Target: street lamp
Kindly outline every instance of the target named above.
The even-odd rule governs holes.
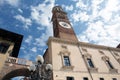
[[[36,64],[33,64],[29,67],[30,75],[28,78],[29,79],[24,78],[24,80],[47,80],[51,80],[52,72],[52,65],[50,64],[45,64],[44,61],[43,57],[40,55],[38,55],[36,59]]]

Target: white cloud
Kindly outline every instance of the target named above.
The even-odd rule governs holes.
[[[116,47],[120,42],[120,37],[119,39],[120,35],[119,36],[120,32],[120,14],[119,16],[120,10],[120,1],[118,0],[107,0],[109,1],[101,0],[92,0],[91,6],[88,6],[88,3],[84,4],[82,0],[80,0],[76,3],[76,7],[78,7],[82,8],[83,12],[80,11],[82,10],[75,10],[75,13],[72,14],[74,22],[80,22],[78,21],[86,22],[87,26],[88,26],[86,30],[82,33],[81,33],[78,35],[77,35],[80,41],[84,41],[93,43],[98,44],[109,46]],[[88,13],[90,8],[91,12],[89,15]],[[89,7],[89,8],[87,11],[86,8],[87,8]],[[77,4],[82,4],[80,5]],[[83,25],[82,27],[84,27]]]
[[[40,26],[36,28],[38,29],[36,30],[44,30],[44,28]]]
[[[29,44],[31,44],[31,43],[33,39],[33,38],[30,34],[26,40],[25,38],[25,42]]]
[[[19,57],[25,58],[29,60],[33,60],[34,62],[34,56],[37,56],[38,54],[37,52],[39,52],[43,51],[44,48],[42,48],[46,46],[46,41],[48,40],[49,36],[51,36],[53,32],[52,29],[51,19],[50,21],[52,14],[52,12],[51,12],[54,5],[54,0],[44,0],[44,2],[39,4],[35,6],[31,6],[30,8],[31,10],[31,14],[29,18],[26,18],[20,15],[15,16],[15,18],[23,23],[25,27],[25,24],[27,24],[27,27],[24,28],[29,28],[30,25],[31,27],[32,22],[36,24],[37,26],[36,25],[35,30],[39,30],[39,31],[41,34],[34,36],[29,35],[24,41],[26,41],[24,42],[28,44],[25,44],[29,46],[26,46],[28,47],[24,46],[21,48],[23,52],[21,53],[24,54]],[[22,13],[21,9],[17,10]],[[44,53],[39,53],[39,54],[43,54]],[[40,32],[41,30],[42,32],[42,33]],[[32,44],[32,48],[31,46]],[[28,54],[29,52],[29,56]],[[28,24],[29,23],[31,24]]]
[[[46,33],[41,34],[40,37],[36,38],[35,37],[35,41],[34,45],[39,46],[37,47],[43,46],[41,47],[46,46],[46,42],[49,37],[50,36],[54,33],[52,31],[52,27],[51,20],[52,12],[51,12],[55,2],[54,0],[46,0],[41,4],[40,4],[37,6],[31,6],[31,12],[32,10],[31,15],[31,19],[35,21],[35,22],[40,26],[36,28],[39,30],[43,30],[44,28],[45,32]],[[51,4],[46,4],[49,2]]]
[[[89,17],[90,16],[86,13],[88,12],[77,12],[75,14],[74,12],[71,16],[74,20],[74,22],[82,21],[80,22],[88,21]]]
[[[116,0],[108,0],[108,1],[105,8],[103,9],[99,12],[99,16],[101,16],[104,20],[106,22],[110,20],[111,18],[112,20],[112,18],[115,14],[114,13],[118,12],[120,9],[120,1]],[[113,5],[113,3],[114,3],[114,4]]]
[[[31,51],[32,50],[26,51],[28,50],[23,50],[23,55],[20,56],[25,59],[34,61],[36,55],[38,55],[38,54]],[[29,55],[28,56],[28,54],[29,54]],[[34,55],[34,56],[33,57],[33,55]]]
[[[79,0],[71,0],[75,2]]]
[[[52,28],[51,24],[48,28],[47,26],[45,33],[44,33],[39,37],[35,39],[35,41],[34,45],[39,46],[37,47],[43,46],[41,47],[46,46],[46,42],[51,35],[52,35],[53,31],[52,32]]]
[[[62,8],[64,8],[68,11],[72,11],[73,9],[73,5],[68,6],[66,5],[62,5]]]
[[[23,13],[22,9],[19,8],[18,11],[21,13]]]
[[[76,3],[76,8],[78,8],[82,10],[89,10],[88,1],[89,0],[86,0],[86,4],[85,5],[84,0],[78,0]]]
[[[21,52],[22,51],[20,56],[19,54],[19,58],[25,58],[25,59],[34,61],[36,56],[39,54],[36,52],[40,51],[39,48],[38,48],[32,44],[32,47],[31,45],[25,46],[27,45],[22,45],[22,46],[21,50],[22,48]],[[33,55],[34,55],[34,56],[33,57]]]
[[[30,50],[36,53],[37,52],[37,48],[35,47],[34,47]]]
[[[82,14],[81,12],[79,16],[81,21],[88,21],[89,17],[86,12],[83,12]]]
[[[21,15],[18,15],[14,16],[14,18],[22,22],[24,26],[22,26],[26,29],[30,29],[29,28],[32,24],[32,22],[30,18],[26,18]]]
[[[50,21],[52,14],[51,12],[54,5],[54,0],[52,1],[47,0],[42,4],[37,5],[39,6],[31,6],[31,12],[32,10],[31,14],[31,18],[34,20],[35,20],[36,23],[41,25],[44,26],[49,26],[50,25]],[[50,4],[45,4],[48,2],[50,2]]]
[[[6,0],[6,3],[7,1],[10,5],[14,6],[18,6],[18,5],[20,1],[18,0]]]
[[[40,37],[35,39],[35,43],[33,43],[39,47],[40,46],[44,47],[42,46],[46,46],[46,42],[48,39],[50,35],[51,34],[45,33],[43,33]]]
[[[80,17],[78,13],[74,13],[70,16],[72,17],[74,22],[77,22],[81,20],[79,19]]]
[[[0,0],[0,4],[8,4],[12,6],[18,6],[20,4],[20,0]]]
[[[119,28],[120,24],[108,25],[104,25],[103,22],[99,21],[95,23],[89,23],[88,25],[88,29],[83,33],[78,35],[78,39],[79,37],[80,41],[84,41],[93,43],[98,44],[109,46],[115,47],[119,44],[120,40],[119,37],[120,37],[119,33],[120,35],[120,26]]]

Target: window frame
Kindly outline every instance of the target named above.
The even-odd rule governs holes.
[[[88,77],[83,77],[83,80],[89,80]]]
[[[103,80],[105,79],[101,77],[100,79],[99,77],[99,80]]]
[[[109,72],[116,73],[118,73],[118,70],[116,69],[115,68],[111,62],[108,56],[102,56],[102,59],[105,63],[109,70]]]
[[[71,66],[71,65],[70,61],[69,56],[63,56],[64,60],[64,66]]]
[[[114,68],[112,64],[109,60],[106,60],[105,62],[109,67],[110,69],[114,69]]]
[[[92,58],[87,58],[87,63],[90,68],[95,68],[95,67],[92,60],[90,59]]]
[[[74,80],[74,77],[67,76],[66,79],[67,80]]]
[[[98,68],[96,68],[96,67],[92,59],[92,58],[91,54],[87,53],[83,54],[83,57],[85,60],[88,70],[92,72],[98,72]],[[91,61],[94,66],[95,67],[91,67],[89,64],[87,59],[91,59]]]
[[[66,49],[65,50],[63,49],[64,50],[60,51],[59,55],[61,56],[62,64],[61,70],[73,70],[74,66],[72,64],[70,56],[71,53]],[[69,57],[70,65],[71,66],[66,66],[64,63],[64,56],[68,56]]]
[[[117,80],[117,78],[112,78],[112,80]]]

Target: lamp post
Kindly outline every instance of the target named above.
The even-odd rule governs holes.
[[[38,55],[36,59],[36,64],[33,64],[29,67],[30,75],[28,78],[24,78],[24,80],[51,80],[52,72],[52,65],[50,64],[44,64],[44,60],[42,56],[40,55]]]

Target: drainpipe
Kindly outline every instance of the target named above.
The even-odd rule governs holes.
[[[78,42],[78,47],[79,51],[82,56],[83,59],[88,71],[91,78],[93,80],[92,74],[91,73],[86,62],[82,52],[82,48],[81,50],[80,45]]]

